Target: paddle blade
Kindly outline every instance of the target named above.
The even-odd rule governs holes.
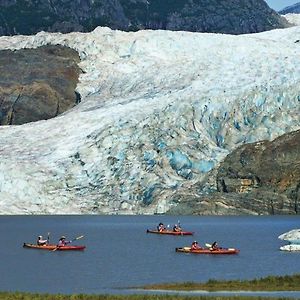
[[[209,248],[213,247],[212,246],[211,244],[207,243],[205,243],[205,246]]]
[[[73,240],[73,241],[78,240],[84,237],[84,235],[80,235],[82,236],[77,237],[74,239]]]
[[[183,247],[184,250],[191,250],[191,247]]]

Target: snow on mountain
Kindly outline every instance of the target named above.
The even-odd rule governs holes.
[[[168,200],[177,190],[189,192],[189,187],[196,182],[202,183],[206,191],[215,187],[205,185],[211,172],[228,153],[239,145],[265,139],[273,139],[284,133],[299,129],[300,73],[300,42],[300,26],[257,34],[235,36],[216,34],[160,31],[121,32],[99,27],[90,33],[75,33],[65,34],[41,32],[34,36],[0,37],[0,49],[34,48],[48,44],[60,44],[77,50],[81,58],[80,67],[84,70],[76,90],[82,95],[82,103],[57,118],[18,126],[0,126],[0,212],[4,214],[39,213],[123,213],[127,214],[165,212],[174,204]]]

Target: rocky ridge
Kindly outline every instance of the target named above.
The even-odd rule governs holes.
[[[264,0],[164,0],[80,0],[76,1],[70,0],[26,0],[0,0],[0,35],[35,34],[40,31],[59,32],[64,33],[78,31],[88,32],[99,26],[103,26],[126,31],[133,31],[145,29],[153,29],[180,30],[198,32],[213,32],[238,34],[259,32],[289,26],[285,19],[280,16],[266,4]]]
[[[81,61],[79,66],[82,70],[76,90],[82,97],[81,103],[61,116],[48,120],[16,126],[0,126],[1,153],[0,168],[0,212],[5,213],[163,213],[174,209],[182,199],[190,199],[192,195],[197,200],[217,190],[216,179],[218,167],[226,156],[241,145],[262,140],[272,140],[285,133],[299,129],[299,89],[300,73],[297,67],[299,62],[299,27],[249,35],[238,36],[162,31],[143,31],[127,33],[100,27],[88,34],[81,33],[59,34],[42,32],[34,36],[0,37],[1,50],[33,48],[52,44],[66,46],[78,51]],[[241,211],[250,213],[254,209],[243,200],[239,202]],[[285,198],[282,212],[288,212],[289,200]],[[226,212],[221,200],[218,204],[220,214]],[[266,209],[261,209],[261,213],[270,213],[266,204]],[[207,204],[207,212],[211,210]]]

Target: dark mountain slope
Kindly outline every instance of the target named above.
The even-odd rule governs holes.
[[[288,26],[287,22],[266,4],[264,0],[145,0],[51,0],[47,1],[41,0],[0,0],[0,35],[34,34],[40,31],[62,32],[81,31],[88,32],[99,26],[107,26],[113,29],[118,29],[126,31],[144,29],[160,29],[226,33],[236,34],[260,32],[276,28],[282,28]]]
[[[280,11],[278,12],[283,15],[285,14],[292,13],[299,14],[300,12],[300,2],[298,3],[297,3],[293,5],[287,7]]]

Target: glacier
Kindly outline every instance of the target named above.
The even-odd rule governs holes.
[[[227,154],[240,145],[266,139],[271,140],[283,134],[300,128],[300,42],[300,26],[290,28],[237,36],[221,34],[157,31],[122,32],[100,27],[89,33],[72,33],[66,34],[41,32],[33,36],[0,37],[0,50],[8,49],[35,48],[47,44],[67,46],[78,51],[81,59],[80,67],[83,71],[76,90],[81,96],[82,102],[71,110],[53,119],[16,126],[0,126],[0,214],[144,214],[165,213],[175,204],[170,199],[180,190],[189,192],[189,188],[196,183],[201,183],[204,191],[215,190],[214,171]]]
[[[298,26],[300,25],[300,14],[290,13],[287,14],[283,16],[290,24]]]

